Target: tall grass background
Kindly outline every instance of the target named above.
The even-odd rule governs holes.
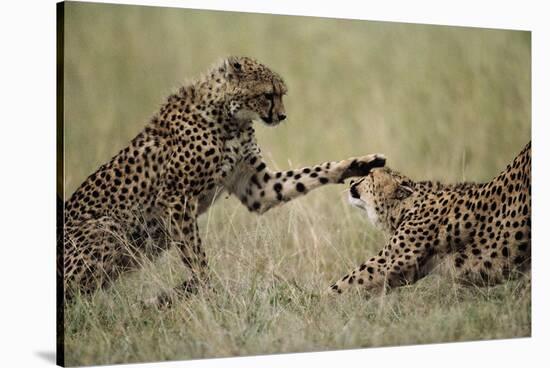
[[[68,2],[65,6],[65,133],[65,198],[91,173],[125,146],[141,129],[168,95],[226,55],[247,55],[257,58],[282,75],[290,89],[285,101],[288,119],[275,129],[257,125],[257,135],[265,158],[272,169],[284,169],[375,152],[387,154],[388,165],[416,179],[487,181],[500,172],[530,139],[531,109],[531,41],[529,32],[330,19]],[[358,211],[347,204],[344,185],[323,188],[258,217],[250,213],[233,198],[221,198],[200,220],[200,229],[213,273],[213,288],[177,302],[171,309],[142,308],[138,302],[178,283],[187,276],[174,251],[117,281],[112,288],[78,300],[66,309],[66,363],[70,365],[115,363],[322,350],[530,336],[530,283],[528,277],[490,288],[466,288],[436,274],[380,297],[368,299],[356,291],[335,299],[321,296],[326,286],[382,247],[385,239]]]

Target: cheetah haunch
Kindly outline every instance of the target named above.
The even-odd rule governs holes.
[[[252,122],[258,120],[273,127],[286,118],[282,98],[287,89],[281,77],[257,61],[246,57],[229,57],[214,67],[198,80],[181,88],[176,94],[170,96],[160,110],[130,144],[85,180],[65,204],[64,249],[63,259],[64,285],[67,297],[77,290],[83,293],[89,293],[117,278],[124,271],[139,267],[139,256],[154,256],[174,245],[179,249],[183,263],[191,269],[193,277],[181,286],[185,291],[193,291],[198,281],[207,280],[207,259],[201,243],[196,219],[225,191],[236,196],[249,210],[261,214],[275,206],[289,201],[325,184],[343,182],[347,177],[367,175],[371,168],[383,166],[386,161],[382,155],[370,155],[283,172],[274,172],[268,169],[257,146]]]
[[[356,183],[352,183],[349,193],[350,203],[365,210],[371,222],[391,235],[389,242],[379,253],[331,286],[329,291],[341,293],[353,285],[358,285],[368,290],[377,291],[414,282],[426,275],[439,265],[452,272],[461,281],[472,283],[494,284],[508,278],[512,272],[522,272],[530,270],[531,252],[531,142],[499,176],[485,184],[464,183],[455,185],[445,185],[434,182],[414,182],[400,174],[387,168],[376,169]]]

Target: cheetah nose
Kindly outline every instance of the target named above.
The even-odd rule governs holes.
[[[355,185],[352,185],[350,188],[350,195],[354,198],[360,198],[360,196],[357,190]]]
[[[278,120],[281,121],[285,120],[286,119],[286,115],[284,114],[278,114]]]

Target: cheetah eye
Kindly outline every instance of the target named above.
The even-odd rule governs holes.
[[[403,185],[399,185],[394,194],[394,199],[400,199],[398,200],[404,199],[410,196],[414,191],[414,189],[412,189],[412,187],[405,185],[401,184]]]
[[[264,97],[271,100],[274,96],[274,94],[272,93],[266,93],[265,92]]]
[[[237,70],[241,70],[242,65],[238,62],[235,62],[233,65],[233,67]]]

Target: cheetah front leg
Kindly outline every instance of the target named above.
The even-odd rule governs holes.
[[[330,293],[341,293],[352,286],[357,285],[368,291],[375,293],[381,291],[386,288],[392,288],[412,283],[423,277],[432,270],[435,264],[434,257],[436,250],[431,243],[427,242],[423,244],[414,241],[412,237],[413,231],[403,229],[397,231],[392,237],[387,245],[374,257],[365,262],[335,283],[328,288]]]
[[[261,214],[279,204],[284,203],[303,195],[321,186],[331,183],[342,183],[346,178],[367,175],[372,168],[385,166],[385,157],[380,154],[372,154],[366,156],[344,160],[337,162],[326,162],[310,167],[293,170],[274,172],[269,169],[260,156],[254,155],[246,160],[246,169],[238,173],[239,177],[229,191],[237,196],[244,205],[251,211]]]
[[[165,223],[165,229],[168,241],[171,247],[176,247],[179,251],[180,256],[184,265],[190,269],[191,273],[191,278],[170,291],[162,293],[156,297],[147,301],[146,304],[169,305],[176,299],[178,294],[195,293],[200,285],[208,282],[208,264],[206,256],[202,246],[197,223],[197,200],[185,198],[175,193],[169,193],[163,194],[156,203],[165,209],[162,217]]]

